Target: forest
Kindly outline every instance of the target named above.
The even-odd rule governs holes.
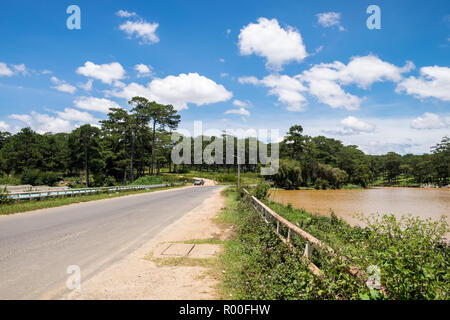
[[[174,144],[171,140],[171,135],[177,128],[180,121],[180,116],[172,105],[162,105],[138,96],[129,101],[130,111],[120,108],[110,109],[107,120],[102,120],[99,126],[83,125],[68,133],[51,133],[39,134],[27,127],[14,134],[0,131],[0,185],[30,184],[35,185],[55,185],[62,181],[73,181],[75,186],[107,186],[119,184],[128,184],[143,176],[159,176],[162,172],[171,173],[186,173],[191,170],[220,172],[230,175],[235,175],[237,170],[237,161],[233,164],[203,164],[183,164],[178,166],[172,163],[171,154]],[[430,153],[419,155],[408,154],[402,155],[392,152],[382,155],[368,155],[353,145],[344,145],[341,141],[323,136],[312,137],[304,134],[302,125],[295,125],[290,128],[280,145],[280,167],[278,173],[272,177],[263,177],[267,180],[273,181],[276,186],[287,189],[296,189],[302,187],[314,187],[318,189],[337,189],[350,185],[364,188],[370,185],[399,186],[419,186],[423,184],[432,184],[438,186],[448,185],[450,174],[450,137],[444,137],[431,148]],[[259,173],[260,165],[241,164],[242,173]],[[203,148],[219,137],[208,137],[203,140]],[[249,139],[245,141],[247,160]],[[235,150],[238,138],[226,136],[235,140]],[[226,147],[222,155],[226,159]],[[205,137],[189,138],[193,140]]]

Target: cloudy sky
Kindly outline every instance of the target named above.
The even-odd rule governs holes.
[[[192,131],[194,120],[203,120],[203,129],[279,129],[284,133],[291,125],[301,124],[308,135],[323,135],[341,140],[346,144],[356,144],[364,151],[373,154],[395,151],[403,154],[429,152],[429,148],[450,132],[450,4],[447,0],[417,1],[226,1],[18,1],[0,2],[0,131],[15,132],[27,126],[39,132],[67,132],[84,123],[94,124],[105,117],[110,107],[127,107],[127,99],[137,95],[175,106],[182,116],[181,127]],[[367,7],[375,3],[381,8],[381,30],[371,30],[366,27]],[[81,8],[81,30],[68,30],[66,8],[75,3]]]

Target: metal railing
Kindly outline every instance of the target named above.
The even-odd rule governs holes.
[[[8,197],[17,201],[39,199],[76,196],[80,195],[97,194],[101,193],[118,192],[132,190],[149,190],[155,188],[165,187],[177,185],[181,185],[183,183],[176,183],[172,184],[163,184],[151,185],[129,186],[102,187],[94,188],[73,189],[57,191],[52,190],[41,192],[37,191],[17,192],[8,194]]]
[[[337,255],[333,249],[315,237],[292,223],[275,212],[255,197],[250,194],[246,189],[243,189],[246,194],[251,198],[253,207],[256,211],[260,213],[266,223],[271,223],[273,218],[276,222],[276,231],[282,241],[288,244],[292,247],[298,249],[292,245],[292,235],[295,234],[307,242],[302,257],[302,258],[309,268],[316,276],[323,277],[325,276],[315,264],[311,261],[311,257],[314,250],[318,250],[320,253],[340,259],[340,261],[344,262],[348,265],[346,269],[351,275],[363,281],[367,281],[369,277],[366,273],[356,266],[351,265],[349,260],[347,258]],[[385,295],[389,294],[387,290],[384,286],[380,285],[379,292]],[[287,235],[285,238],[281,232],[281,225],[287,228]]]

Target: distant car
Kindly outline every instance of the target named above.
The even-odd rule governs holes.
[[[198,179],[194,181],[194,185],[204,185],[204,180],[202,179]]]

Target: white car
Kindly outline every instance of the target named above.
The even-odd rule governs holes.
[[[204,180],[202,179],[197,179],[194,181],[194,185],[204,185]]]

